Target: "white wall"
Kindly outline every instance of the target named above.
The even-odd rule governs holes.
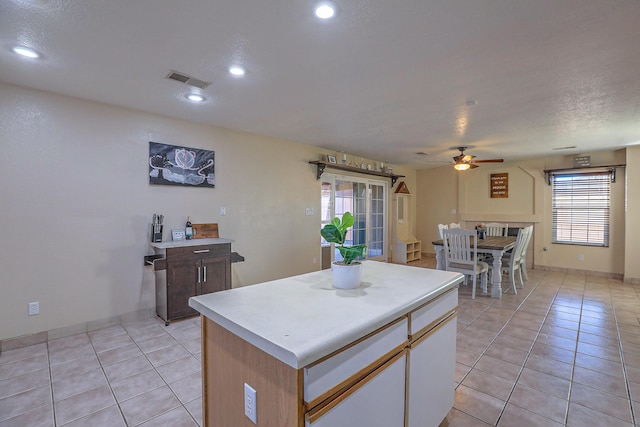
[[[218,222],[221,237],[235,239],[231,249],[246,257],[246,262],[233,264],[233,286],[237,287],[320,269],[319,215],[305,216],[305,207],[320,213],[320,188],[315,176],[315,168],[307,161],[319,159],[324,151],[315,147],[193,123],[7,85],[0,85],[0,223],[3,227],[0,248],[1,289],[0,306],[0,340],[154,308],[154,277],[151,267],[143,267],[143,256],[152,253],[148,243],[152,213],[165,214],[165,239],[169,239],[170,228],[183,228],[188,214],[194,223]],[[216,157],[216,189],[149,185],[147,161],[149,141],[213,150]],[[39,300],[41,315],[27,317],[27,303]],[[218,215],[221,206],[226,207],[227,216]]]

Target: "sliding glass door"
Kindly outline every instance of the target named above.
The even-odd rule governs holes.
[[[387,182],[380,180],[372,180],[324,173],[322,177],[322,201],[321,228],[335,217],[340,217],[347,211],[353,214],[355,221],[353,229],[348,232],[346,245],[360,244],[366,244],[368,248],[367,259],[387,261],[387,232],[386,228]],[[341,260],[342,258],[339,252],[333,248],[332,255],[332,260]],[[329,244],[322,239],[323,246]]]

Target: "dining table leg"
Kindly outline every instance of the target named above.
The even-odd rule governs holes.
[[[493,259],[493,268],[491,280],[491,298],[502,298],[502,287],[501,289],[502,274],[501,270],[502,264],[502,257],[505,251],[499,250],[495,250],[491,252]]]

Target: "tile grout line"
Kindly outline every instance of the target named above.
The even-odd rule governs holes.
[[[493,338],[482,352],[469,371],[463,376],[458,385],[462,384],[464,380],[475,367],[486,351],[495,341],[500,334],[506,327],[508,323],[515,315],[538,287],[541,284],[539,279],[536,284],[532,287],[523,300],[519,303],[505,322],[501,329],[497,332],[495,337]],[[503,415],[510,398],[524,369],[526,362],[529,357],[542,328],[549,312],[551,308],[548,308],[545,317],[533,340],[526,357],[521,366],[509,394],[505,400],[505,404],[501,410],[499,415],[495,422],[494,426],[498,425]],[[497,301],[493,301],[480,313],[474,319],[476,319],[497,303]],[[527,411],[529,410],[525,408],[521,408]],[[554,297],[557,296],[557,290]],[[472,416],[470,413],[466,415]]]
[[[632,423],[634,426],[637,425],[633,408],[634,406],[630,389],[629,380],[627,372],[627,367],[625,363],[625,358],[623,349],[622,338],[620,334],[620,331],[616,307],[612,294],[611,297],[614,317],[616,326],[616,334],[618,341],[618,348],[620,355],[625,385],[625,387],[629,401],[629,408],[631,416]]]

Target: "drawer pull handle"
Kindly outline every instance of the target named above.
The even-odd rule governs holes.
[[[207,279],[207,267],[205,266],[203,266],[203,282],[206,283]]]
[[[201,283],[201,271],[200,267],[197,267],[198,273],[198,283]]]
[[[210,249],[205,249],[203,250],[194,250],[193,253],[195,254],[206,253],[210,252]]]

